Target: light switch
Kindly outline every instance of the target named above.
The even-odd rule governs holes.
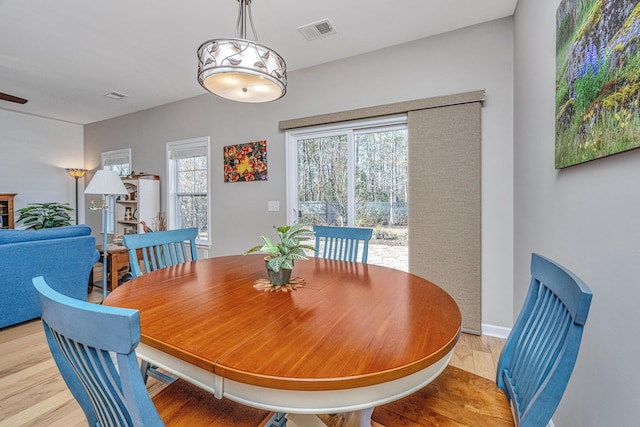
[[[276,212],[280,210],[279,207],[279,201],[268,201],[268,211],[271,211]]]

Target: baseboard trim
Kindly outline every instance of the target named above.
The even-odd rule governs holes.
[[[511,331],[511,328],[509,328],[498,326],[486,324],[482,324],[482,334],[484,335],[496,337],[506,339]]]

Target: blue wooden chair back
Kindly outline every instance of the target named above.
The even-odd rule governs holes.
[[[316,256],[324,258],[354,262],[358,262],[359,252],[361,253],[360,257],[363,264],[367,264],[368,249],[369,241],[372,235],[372,228],[366,228],[324,226],[314,225],[313,228],[316,238],[315,244]]]
[[[521,427],[543,426],[548,423],[556,409],[565,390],[577,358],[584,326],[589,312],[592,294],[588,286],[572,273],[556,263],[537,254],[533,254],[531,264],[531,284],[521,312],[504,346],[499,360],[497,374],[497,384],[508,396],[517,425]]]
[[[129,251],[130,266],[133,277],[138,277],[142,274],[139,265],[137,252],[140,250],[142,254],[142,258],[146,272],[154,271],[158,269],[191,261],[197,260],[197,254],[195,240],[197,236],[197,228],[188,228],[175,230],[153,232],[137,234],[123,235],[123,242]]]
[[[89,426],[130,426],[134,425],[157,426],[164,425],[150,397],[140,374],[135,351],[140,339],[140,319],[138,310],[108,307],[66,297],[51,288],[40,275],[33,280],[42,314],[42,320],[47,340],[54,359],[67,385],[85,413]],[[115,354],[116,366],[113,361],[111,354]]]

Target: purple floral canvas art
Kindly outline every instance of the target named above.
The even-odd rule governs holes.
[[[559,169],[640,147],[640,47],[638,40],[640,33],[640,1],[618,0],[562,0],[556,12],[556,116],[555,167]]]

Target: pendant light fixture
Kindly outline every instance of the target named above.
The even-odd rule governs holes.
[[[283,58],[273,50],[256,42],[258,38],[254,27],[251,12],[251,0],[237,0],[239,4],[238,20],[236,26],[236,38],[212,39],[202,44],[198,49],[198,82],[208,91],[223,98],[242,102],[257,103],[273,101],[282,97],[286,92],[286,64]],[[247,19],[249,20],[255,41],[247,40]]]

